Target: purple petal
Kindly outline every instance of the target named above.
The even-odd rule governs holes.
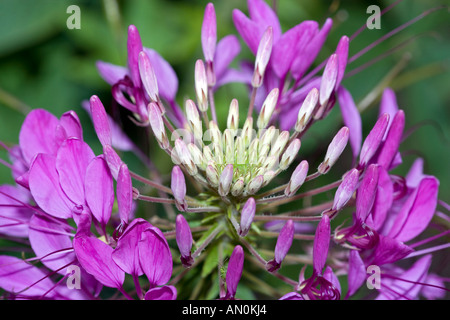
[[[399,110],[396,114],[393,120],[388,133],[387,134],[386,139],[383,145],[377,160],[377,163],[384,167],[386,169],[390,169],[391,164],[397,153],[402,137],[404,127],[405,123],[405,115],[403,110]]]
[[[101,101],[97,96],[93,95],[90,99],[90,112],[96,133],[99,139],[102,146],[107,145],[111,145],[112,140],[112,136],[107,113]]]
[[[370,165],[366,170],[364,176],[360,185],[357,191],[356,200],[356,216],[361,222],[365,222],[368,215],[371,211],[375,198],[377,190],[378,182],[378,165]]]
[[[283,34],[273,47],[271,58],[271,65],[275,73],[279,78],[283,78],[289,70],[292,64],[293,60],[296,55],[296,47],[299,39],[303,30],[304,23],[303,23],[293,28],[292,28]]]
[[[0,233],[15,237],[28,238],[28,223],[33,214],[32,210],[21,206],[22,203],[27,203],[29,198],[28,191],[27,191],[21,187],[9,185],[0,185],[0,205],[2,206],[0,212]],[[13,205],[10,207],[6,207],[6,205]]]
[[[317,227],[314,241],[313,252],[313,266],[315,274],[322,274],[322,270],[326,263],[328,252],[330,240],[330,234],[331,230],[329,217],[325,214],[322,218]]]
[[[105,286],[115,288],[121,288],[124,281],[125,274],[115,263],[112,258],[113,248],[102,241],[94,237],[82,236],[76,236],[73,242],[73,246],[79,262],[83,268]]]
[[[356,159],[359,153],[361,148],[362,138],[362,123],[360,114],[349,91],[344,88],[345,87],[340,86],[337,93],[338,97],[339,104],[343,119],[344,125],[349,128],[349,138],[353,153],[353,158]]]
[[[143,48],[149,58],[155,73],[157,80],[158,87],[159,91],[161,97],[169,101],[174,101],[178,90],[178,79],[175,72],[169,63],[156,52],[155,50],[147,48]]]
[[[365,265],[359,254],[357,250],[350,250],[349,256],[348,283],[348,291],[347,296],[351,296],[360,288],[367,276],[366,269]]]
[[[241,49],[239,41],[237,37],[233,35],[228,35],[223,38],[218,42],[214,57],[214,65],[217,81],[224,76],[226,71],[228,67],[232,61],[239,53]]]
[[[325,270],[323,274],[323,278],[327,280],[336,288],[340,295],[341,292],[341,289],[340,282],[336,275],[330,266],[326,266]]]
[[[419,185],[411,195],[399,213],[389,234],[390,236],[394,237],[398,240],[404,242],[411,240],[425,230],[434,215],[437,204],[437,200],[439,185],[439,181],[433,177],[427,177],[421,180]]]
[[[177,296],[177,291],[175,287],[173,286],[165,286],[161,287],[158,287],[150,289],[145,295],[145,300],[176,300]]]
[[[54,271],[55,271],[66,265],[73,263],[76,259],[75,255],[73,251],[72,242],[71,238],[68,234],[68,224],[65,228],[63,223],[58,223],[37,215],[35,215],[30,219],[29,237],[30,243],[33,250],[37,257],[43,257],[40,260],[45,266]],[[57,273],[66,274],[66,268],[58,271]]]
[[[338,73],[336,81],[336,87],[340,86],[340,84],[344,76],[345,71],[347,63],[349,46],[349,39],[347,36],[343,36],[340,40],[337,47],[336,52],[336,53],[338,57]]]
[[[103,227],[109,221],[114,203],[114,196],[113,179],[108,166],[103,157],[100,156],[93,159],[89,164],[86,170],[84,185],[86,200],[86,202],[92,214],[95,218]]]
[[[138,244],[141,268],[147,276],[151,286],[158,286],[166,284],[171,278],[173,265],[171,253],[167,241],[161,231],[155,227],[150,227],[144,231]]]
[[[276,14],[272,9],[265,1],[261,0],[247,0],[248,5],[249,13],[251,20],[255,22],[259,27],[259,29],[263,31],[267,29],[267,27],[271,26],[273,30],[274,39],[275,43],[280,38],[281,34],[281,28],[280,23]],[[261,38],[262,33],[261,31],[260,36]]]
[[[238,284],[242,274],[244,262],[244,252],[241,246],[237,245],[234,249],[230,257],[227,270],[226,277],[227,294],[227,298],[234,298],[236,293]]]
[[[405,176],[407,186],[410,188],[415,188],[419,185],[420,181],[426,176],[423,174],[423,170],[424,162],[422,158],[417,158],[414,162],[409,171],[406,177]]]
[[[379,166],[378,175],[378,185],[371,215],[372,220],[372,224],[370,225],[374,230],[378,230],[382,227],[385,220],[388,212],[392,205],[393,201],[393,192],[394,194],[393,184],[387,171],[383,168]]]
[[[214,5],[212,3],[208,3],[205,9],[204,17],[202,26],[201,35],[202,45],[204,56],[206,61],[209,62],[213,61],[216,46],[217,38],[216,13],[215,15]]]
[[[390,88],[385,88],[382,95],[380,105],[380,110],[379,112],[380,116],[385,113],[389,114],[390,118],[389,122],[388,127],[389,128],[395,116],[399,109],[396,98],[395,92]],[[384,135],[383,140],[385,137]]]
[[[297,292],[290,292],[281,297],[279,300],[305,300],[302,295]]]
[[[130,25],[128,29],[127,49],[128,53],[128,68],[130,72],[131,78],[135,87],[140,88],[141,86],[140,75],[138,61],[139,54],[143,49],[141,38],[137,29],[135,25]]]
[[[152,225],[142,218],[138,218],[133,220],[120,237],[117,243],[117,245],[112,254],[112,258],[117,265],[125,272],[129,274],[134,275],[140,276],[144,273],[140,265],[138,244],[145,229],[146,229]]]
[[[353,194],[357,187],[359,180],[359,170],[353,169],[348,172],[345,175],[342,182],[339,186],[335,194],[333,205],[333,209],[337,210],[341,210],[345,205],[351,198]]]
[[[44,271],[16,257],[10,256],[0,256],[0,287],[3,289],[12,293],[19,293],[19,297],[25,297],[38,298],[48,291],[53,288],[55,284],[51,280]],[[55,292],[53,290],[46,294],[46,298],[55,298]]]
[[[381,266],[381,265],[386,264],[393,263],[397,261],[402,259],[414,251],[413,249],[399,241],[390,237],[387,237],[380,234],[379,237],[379,241],[371,257],[369,264]]]
[[[57,157],[45,154],[39,154],[34,161],[30,170],[29,181],[30,190],[33,197],[36,202],[43,210],[49,214],[59,218],[66,219],[72,217],[72,208],[74,207],[74,203],[68,198],[60,186],[58,173],[56,169],[56,158]]]
[[[59,120],[54,115],[43,109],[33,109],[27,116],[23,122],[19,136],[19,141],[23,156],[26,162],[30,164],[33,157],[39,153],[52,154],[56,154],[58,147],[56,140],[56,129],[59,124]]]
[[[257,51],[261,36],[264,30],[261,33],[259,26],[255,22],[251,20],[243,13],[239,10],[235,9],[233,12],[233,21],[237,30],[246,44],[255,55]]]
[[[91,160],[95,158],[95,155],[87,143],[81,140],[75,139],[74,138],[65,140],[57,152],[56,161],[56,169],[58,173],[61,187],[69,199],[76,204],[85,204],[84,182],[86,174],[86,170]]]
[[[83,140],[83,132],[81,124],[78,115],[73,111],[68,111],[63,114],[60,119],[60,124],[64,129],[66,133],[68,138],[76,138],[82,140]]]
[[[126,67],[120,66],[105,62],[101,61],[97,61],[96,66],[100,75],[109,85],[113,85],[124,78],[130,74],[128,74],[128,70]]]
[[[178,214],[176,220],[176,241],[181,254],[181,258],[188,258],[191,256],[191,252],[193,240],[191,231],[188,223],[182,214]]]
[[[427,276],[428,270],[431,264],[432,256],[430,255],[426,255],[416,262],[414,264],[410,269],[400,275],[400,278],[408,281],[394,280],[390,286],[394,287],[396,289],[394,291],[390,290],[385,290],[375,299],[380,300],[397,300],[412,299],[416,299],[420,290],[422,289],[422,285],[419,284],[419,282],[424,282]]]
[[[112,147],[108,145],[104,145],[106,146],[103,146],[103,152],[107,163],[113,177],[113,178],[117,180],[119,171],[121,166],[123,162],[122,161],[118,155]]]
[[[117,191],[116,189],[117,196],[117,200],[119,215],[122,222],[127,223],[131,214],[133,205],[132,206],[133,198],[132,183],[130,174],[128,168],[126,164],[122,164],[120,167],[117,180]]]

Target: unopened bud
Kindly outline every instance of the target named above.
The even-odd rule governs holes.
[[[181,256],[181,261],[184,267],[188,268],[192,265],[194,261],[191,255],[191,252],[193,240],[191,231],[188,223],[183,215],[179,214],[176,219],[176,240]]]
[[[212,165],[208,165],[206,169],[206,177],[209,183],[212,187],[217,188],[219,185],[219,176],[216,168]]]
[[[179,166],[174,166],[172,170],[171,177],[171,189],[173,193],[176,203],[177,208],[181,211],[186,211],[187,207],[187,204],[185,199],[186,193],[186,185],[184,176],[182,171]]]
[[[273,272],[279,269],[292,244],[294,236],[294,224],[292,220],[288,220],[281,230],[278,237],[275,249],[274,259],[267,263],[266,268],[269,272]]]
[[[346,173],[335,194],[334,200],[333,204],[332,209],[338,211],[342,209],[351,198],[353,194],[357,187],[359,179],[359,170],[353,169]]]
[[[313,88],[308,94],[305,99],[300,109],[299,109],[297,121],[295,125],[295,131],[297,132],[301,132],[305,129],[313,115],[314,111],[316,108],[319,97],[319,92],[317,88]]]
[[[296,193],[298,189],[302,186],[306,179],[309,167],[307,160],[303,160],[296,168],[292,174],[289,182],[286,188],[285,189],[285,196],[290,197]]]
[[[264,176],[262,175],[258,175],[252,180],[251,180],[247,186],[247,193],[251,195],[256,193],[262,186],[264,182]]]
[[[326,64],[321,81],[320,87],[319,102],[321,106],[326,105],[335,87],[338,71],[338,63],[337,54],[332,54]]]
[[[196,165],[192,159],[190,152],[185,143],[179,137],[175,142],[175,149],[179,158],[181,164],[183,164],[186,168],[188,172],[191,176],[195,176],[198,172],[198,169]]]
[[[219,186],[218,191],[220,196],[225,197],[230,191],[233,179],[233,166],[234,165],[230,164],[225,167],[220,176],[219,182]]]
[[[162,149],[167,149],[169,146],[169,142],[165,129],[164,124],[160,110],[160,109],[156,103],[152,102],[149,105],[149,115],[150,125],[155,136],[159,144]]]
[[[208,108],[208,104],[207,97],[208,87],[206,73],[203,61],[198,59],[195,65],[195,86],[198,104],[198,106],[201,112],[206,112]]]
[[[274,88],[268,95],[265,100],[261,109],[259,116],[257,120],[257,127],[260,129],[264,129],[268,124],[275,108],[277,103],[279,94],[279,90],[278,88]]]
[[[288,141],[290,136],[289,131],[283,131],[278,137],[273,146],[271,150],[270,155],[275,156],[280,156],[280,154],[284,149]]]
[[[197,108],[193,100],[188,99],[186,102],[186,110],[187,120],[193,132],[194,136],[196,140],[201,141],[202,137],[203,137],[202,122],[199,115]]]
[[[273,31],[271,26],[269,26],[264,33],[260,41],[257,52],[255,62],[255,67],[252,80],[252,86],[256,88],[261,87],[265,71],[270,58],[271,53],[273,44]]]
[[[111,145],[112,143],[111,131],[107,114],[105,109],[102,103],[98,97],[94,95],[90,99],[90,106],[91,114],[95,130],[98,137],[102,146],[107,145]]]
[[[367,136],[361,148],[359,166],[363,167],[367,164],[377,151],[382,140],[384,136],[388,126],[390,117],[388,113],[384,113],[377,121],[374,126],[370,132]]]
[[[236,197],[241,195],[244,189],[245,185],[244,178],[241,177],[235,182],[231,188],[231,192],[232,196]]]
[[[233,99],[230,105],[228,114],[227,123],[227,128],[231,130],[237,130],[239,126],[239,108],[238,101],[237,99]]]
[[[242,209],[241,213],[241,217],[239,229],[239,235],[242,237],[246,236],[250,228],[254,218],[256,210],[256,203],[254,198],[249,198],[246,202]]]
[[[187,146],[190,152],[192,158],[195,164],[204,171],[205,170],[207,166],[207,162],[204,157],[203,154],[197,146],[197,145],[191,143]]]
[[[149,58],[147,54],[143,50],[139,54],[139,70],[142,82],[147,93],[152,101],[157,102],[159,99],[159,92],[158,88],[157,79],[153,68]]]
[[[297,156],[300,148],[301,147],[301,143],[299,139],[294,139],[289,145],[283,155],[280,162],[279,167],[282,170],[286,170]]]
[[[346,127],[342,127],[339,131],[335,136],[329,145],[327,151],[324,162],[319,165],[318,170],[321,174],[326,174],[338,159],[344,150],[348,142],[349,136],[349,129]]]

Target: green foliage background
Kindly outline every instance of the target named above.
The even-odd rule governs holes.
[[[113,110],[131,136],[146,150],[151,150],[150,156],[166,174],[170,172],[170,164],[164,155],[154,150],[155,142],[149,142],[143,131],[131,126],[123,110],[113,109],[110,88],[98,75],[95,65],[97,59],[126,66],[126,34],[128,25],[135,24],[140,32],[144,46],[157,50],[176,70],[180,83],[178,102],[182,105],[183,100],[194,95],[194,64],[196,59],[203,58],[200,39],[200,33],[206,0],[105,0],[101,1],[65,0],[0,0],[0,140],[9,145],[17,144],[20,127],[26,113],[32,108],[44,108],[58,116],[70,109],[75,110],[83,123],[85,139],[99,154],[100,146],[88,116],[81,107],[81,102],[94,94],[98,95],[108,109]],[[432,13],[381,44],[348,66],[346,70],[351,70],[379,56],[405,41],[413,39],[392,54],[354,76],[344,79],[343,84],[348,88],[359,106],[371,92],[373,98],[362,115],[364,134],[368,133],[377,118],[380,92],[372,90],[381,83],[396,90],[399,107],[406,111],[406,129],[411,129],[420,124],[405,140],[401,147],[404,154],[404,165],[395,172],[405,174],[416,156],[424,157],[426,173],[437,176],[441,183],[440,198],[450,203],[450,89],[449,84],[450,20],[447,8]],[[395,1],[321,1],[277,0],[279,17],[284,31],[305,20],[317,20],[321,25],[328,16],[334,19],[334,25],[316,63],[320,62],[332,53],[342,35],[351,35],[363,25],[369,16],[366,11],[368,5],[376,4],[383,9]],[[389,32],[430,9],[443,5],[444,1],[404,0],[381,18],[381,30],[364,30],[350,45],[350,57]],[[324,151],[331,138],[341,125],[340,110],[337,105],[328,118],[316,125],[303,143],[301,153],[312,154],[318,150]],[[218,23],[218,38],[237,33],[231,18],[233,7],[247,12],[245,0],[214,0]],[[242,85],[233,84],[219,91],[216,97],[219,119],[225,119],[230,101],[236,96],[244,107],[249,99]],[[78,5],[81,10],[81,30],[69,30],[66,25],[69,14],[65,11],[69,5]],[[0,183],[11,183],[12,179],[8,168],[0,165]],[[346,169],[351,163],[349,146],[342,160]],[[133,165],[140,166],[134,156],[126,153],[125,158]],[[241,57],[251,57],[248,48],[242,43]],[[395,68],[400,70],[387,81],[381,81]],[[343,173],[337,169],[325,179],[332,179]],[[0,158],[7,160],[7,153],[0,149]]]

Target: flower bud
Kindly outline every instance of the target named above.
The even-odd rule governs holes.
[[[132,184],[131,177],[127,165],[123,163],[120,167],[117,180],[117,184],[116,188],[118,208],[120,219],[123,224],[127,224],[132,210],[133,192],[132,188]]]
[[[206,169],[206,177],[209,183],[212,187],[217,188],[219,185],[219,176],[216,168],[212,165],[208,165]]]
[[[327,151],[324,162],[319,165],[318,170],[321,174],[326,174],[338,159],[344,150],[348,142],[349,136],[349,129],[346,127],[342,127],[339,131],[335,136],[329,145]]]
[[[258,175],[252,180],[248,183],[247,188],[247,193],[251,195],[256,193],[262,186],[264,182],[264,176],[262,175]]]
[[[298,139],[294,139],[289,145],[283,155],[280,162],[279,167],[282,170],[286,170],[290,165],[296,157],[299,151],[301,144],[300,140]]]
[[[208,85],[211,87],[215,85],[216,79],[214,69],[214,65],[213,61],[216,48],[217,36],[216,16],[213,3],[209,3],[206,7],[203,21],[201,33],[202,47],[206,63],[206,72]]]
[[[234,299],[237,289],[238,284],[242,274],[244,262],[244,252],[243,248],[238,244],[234,249],[230,257],[227,269],[226,277],[226,281],[227,293],[224,299]]]
[[[234,165],[230,164],[225,167],[220,176],[219,182],[219,186],[218,191],[220,196],[224,197],[229,193],[231,186],[233,178],[233,166]]]
[[[193,132],[194,136],[196,140],[201,141],[202,137],[203,137],[202,122],[199,115],[197,108],[193,100],[188,99],[186,102],[186,110],[187,120]]]
[[[338,71],[338,61],[337,54],[332,54],[326,64],[321,81],[319,93],[319,102],[321,106],[326,105],[335,87]]]
[[[278,137],[273,146],[270,153],[271,156],[276,156],[276,157],[280,156],[280,154],[284,149],[286,145],[289,140],[290,136],[289,131],[283,131]]]
[[[205,171],[207,166],[207,162],[205,159],[203,154],[197,146],[198,145],[192,144],[194,143],[189,143],[187,147],[188,147],[190,153],[194,163],[201,169],[204,171]]]
[[[185,143],[179,137],[175,142],[175,149],[180,161],[180,163],[184,165],[191,176],[195,176],[198,172],[198,169],[196,165],[192,159],[191,155]]]
[[[369,214],[371,210],[374,203],[378,185],[378,164],[371,164],[365,171],[364,176],[359,187],[357,191],[356,198],[356,216],[359,221],[364,222]]]
[[[348,172],[345,175],[335,194],[334,200],[332,208],[334,210],[341,210],[351,198],[353,194],[357,187],[359,179],[359,170],[353,169]]]
[[[256,88],[261,87],[263,79],[266,67],[269,61],[272,49],[273,41],[273,31],[271,26],[269,26],[264,33],[260,41],[257,52],[255,62],[255,67],[252,80],[252,86]]]
[[[296,168],[292,174],[292,175],[288,184],[284,191],[286,196],[290,197],[295,194],[300,187],[301,187],[305,180],[308,172],[309,166],[307,161],[303,160]]]
[[[149,111],[149,115],[150,125],[155,136],[159,144],[162,149],[167,149],[169,146],[169,142],[165,129],[164,124],[160,110],[160,109],[156,103],[152,102],[151,102],[148,107]]]
[[[171,187],[176,203],[178,210],[182,211],[186,211],[187,207],[187,204],[185,199],[186,193],[186,185],[184,176],[182,171],[179,166],[174,166],[172,170],[171,177]]]
[[[112,144],[112,140],[111,131],[107,114],[103,105],[100,100],[97,96],[93,95],[90,99],[90,108],[93,122],[96,133],[102,145],[103,146]]]
[[[155,73],[149,58],[147,54],[143,50],[139,54],[139,68],[141,80],[147,93],[152,101],[157,102],[159,99],[159,93],[157,81]]]
[[[298,116],[297,121],[295,125],[295,131],[298,132],[302,132],[306,127],[312,117],[312,116],[317,105],[319,94],[319,92],[317,88],[313,88],[308,94],[303,102],[303,103],[298,113]]]
[[[176,219],[176,241],[181,254],[181,261],[184,267],[188,268],[192,265],[194,261],[191,255],[191,252],[193,240],[191,231],[188,223],[183,215],[179,214]]]
[[[207,97],[208,87],[205,69],[204,64],[202,60],[197,60],[196,64],[195,65],[195,86],[198,104],[199,110],[202,112],[206,112],[208,108],[208,104]]]
[[[330,240],[331,233],[330,220],[329,216],[325,214],[322,218],[318,225],[316,230],[313,248],[313,265],[314,273],[318,274],[322,274],[322,270],[326,263],[326,259],[327,259]]]
[[[275,249],[274,259],[266,263],[266,268],[269,272],[273,272],[279,269],[292,244],[294,236],[294,224],[292,220],[288,220],[281,230],[278,237]]]
[[[246,236],[251,226],[251,224],[255,215],[256,209],[256,203],[254,198],[249,198],[242,209],[241,213],[241,217],[239,231],[239,235],[242,237]]]
[[[235,197],[240,196],[242,193],[244,189],[245,185],[244,178],[241,177],[235,182],[231,188],[231,194]]]
[[[389,121],[390,117],[388,113],[384,113],[377,121],[374,126],[370,132],[367,136],[361,148],[359,166],[364,167],[371,159],[378,149],[381,142],[385,134]]]
[[[273,88],[266,98],[261,109],[259,116],[257,120],[257,127],[260,129],[264,129],[268,124],[277,104],[279,95],[279,89],[277,88]]]
[[[227,123],[227,128],[231,130],[237,130],[239,127],[239,108],[238,101],[237,99],[233,99],[230,105],[228,114]]]

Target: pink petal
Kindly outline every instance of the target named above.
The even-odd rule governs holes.
[[[245,42],[252,52],[256,55],[256,54],[262,34],[265,30],[260,31],[258,24],[251,20],[243,13],[236,9],[233,12],[233,21],[235,25],[237,30]]]
[[[281,35],[281,28],[280,23],[276,14],[272,9],[265,1],[261,0],[247,0],[248,5],[249,13],[251,20],[255,22],[259,27],[263,31],[267,29],[267,27],[271,26],[273,30],[274,42],[278,41]],[[261,31],[260,36],[261,38],[262,33]]]
[[[348,291],[347,296],[351,296],[360,288],[367,276],[366,269],[365,265],[359,254],[357,250],[350,250],[349,256],[348,283]]]
[[[0,203],[1,207],[0,212],[0,233],[15,237],[28,238],[28,223],[33,214],[33,210],[23,207],[21,207],[23,203],[28,203],[29,195],[28,191],[19,186],[5,185],[0,185]],[[6,207],[6,205],[13,205],[10,207]]]
[[[103,157],[100,156],[95,158],[91,161],[86,169],[86,173],[84,183],[86,202],[92,214],[103,227],[109,221],[114,203],[114,196],[113,179],[108,166]]]
[[[19,136],[19,141],[23,156],[26,162],[30,164],[33,157],[39,153],[51,154],[55,154],[58,149],[58,146],[56,142],[56,129],[59,124],[59,120],[54,115],[47,111],[42,109],[33,109],[27,116],[23,122]]]
[[[314,272],[318,274],[322,274],[322,270],[326,263],[328,252],[330,240],[330,234],[331,230],[329,217],[325,214],[322,218],[317,227],[314,241],[313,252],[313,264]]]
[[[176,300],[177,296],[177,291],[175,287],[173,286],[165,286],[161,287],[158,287],[150,289],[145,295],[145,300]]]
[[[113,248],[102,241],[94,237],[84,236],[77,236],[73,241],[73,246],[79,262],[83,268],[105,286],[115,288],[121,288],[124,281],[125,274],[115,263],[112,258]]]
[[[74,207],[74,203],[68,198],[60,186],[58,173],[56,169],[56,158],[57,157],[45,154],[39,154],[36,158],[30,170],[29,181],[30,190],[33,197],[36,202],[43,210],[49,214],[59,218],[66,219],[72,217],[72,208]]]
[[[66,133],[68,138],[79,138],[77,139],[83,140],[83,132],[81,124],[78,115],[73,111],[68,111],[63,114],[60,119],[60,124],[64,129]]]
[[[126,67],[120,66],[105,62],[101,61],[96,61],[96,65],[101,77],[109,84],[112,85],[116,83],[124,78],[128,75],[128,70]]]
[[[387,214],[391,207],[393,202],[393,184],[387,171],[383,168],[379,166],[378,185],[371,215],[372,220],[372,224],[370,225],[373,229],[378,230],[382,227],[384,222],[386,219]]]
[[[228,67],[232,61],[239,53],[241,49],[240,44],[238,38],[234,35],[228,35],[223,38],[218,42],[214,57],[214,66],[217,79],[218,80],[224,75]]]
[[[95,156],[88,144],[81,140],[77,139],[67,139],[62,144],[57,153],[56,160],[56,169],[58,173],[61,187],[70,200],[78,205],[85,204],[84,182],[87,168],[90,162]]]

